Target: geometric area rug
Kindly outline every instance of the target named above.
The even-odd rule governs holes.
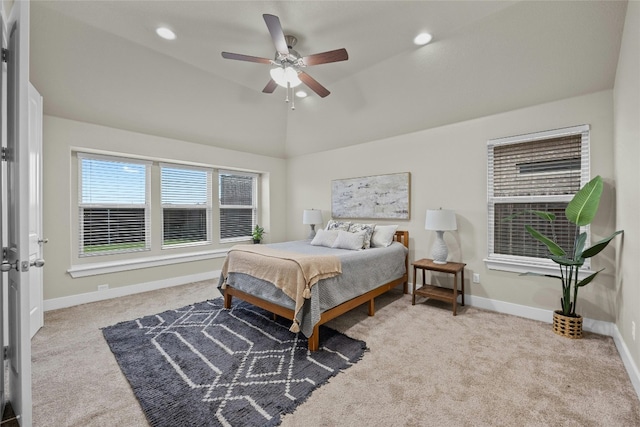
[[[365,342],[352,339],[334,330],[320,326],[320,351],[308,352],[306,336],[288,331],[292,321],[280,318],[274,321],[270,313],[247,303],[235,300],[230,310],[223,309],[223,298],[217,298],[176,309],[103,328],[103,334],[151,425],[156,426],[276,426],[281,423],[281,415],[290,413],[310,396],[311,392],[345,369],[360,360],[366,348]]]

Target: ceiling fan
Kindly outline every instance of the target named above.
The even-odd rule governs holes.
[[[289,89],[303,83],[321,97],[325,97],[331,93],[322,85],[309,75],[303,69],[310,66],[347,60],[349,56],[344,48],[311,55],[303,57],[293,49],[297,41],[296,37],[284,34],[279,18],[274,15],[262,14],[269,31],[276,49],[275,58],[271,59],[246,55],[227,52],[222,52],[222,58],[267,64],[277,66],[270,71],[271,78],[262,91],[266,93],[273,93],[278,85],[287,88],[287,103]]]

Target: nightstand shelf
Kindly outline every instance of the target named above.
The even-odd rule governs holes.
[[[414,268],[413,283],[412,305],[415,305],[416,296],[431,298],[453,304],[452,305],[454,317],[457,313],[457,297],[461,294],[461,305],[464,306],[464,267],[467,265],[463,263],[449,262],[445,264],[436,264],[430,259],[420,259],[412,264]],[[426,270],[430,271],[454,274],[453,289],[426,284]],[[416,289],[417,279],[417,269],[422,270],[422,286]],[[461,276],[461,288],[458,292],[458,284],[457,277],[459,272]]]

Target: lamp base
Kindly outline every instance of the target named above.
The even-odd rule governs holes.
[[[315,228],[315,224],[310,224],[311,229],[310,233],[308,237],[308,239],[313,239],[315,237],[316,233]]]
[[[437,237],[436,241],[434,243],[432,250],[432,256],[434,264],[447,264],[448,249],[444,241],[443,236],[444,231],[436,231]]]

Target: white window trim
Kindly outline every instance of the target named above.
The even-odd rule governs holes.
[[[494,225],[490,215],[487,215],[487,226],[488,257],[483,260],[488,269],[519,273],[551,274],[556,275],[560,274],[559,265],[549,259],[517,256],[493,253]],[[583,146],[582,151],[585,152],[585,144],[589,149],[590,131],[590,125],[579,125],[577,126],[494,139],[487,141],[487,147],[521,143],[543,139],[556,138],[569,135],[583,134],[582,142]],[[492,202],[509,200],[516,201],[520,199],[529,201],[534,198],[520,198],[516,197],[502,198],[493,196],[493,158],[489,156],[488,161],[487,196],[487,209],[489,210]],[[581,167],[581,188],[590,180],[590,156],[587,149],[587,154],[583,160]],[[593,273],[590,263],[590,259],[586,259],[584,265],[579,272],[579,279],[584,278]],[[546,201],[565,200],[560,196],[538,196],[535,200]],[[587,248],[590,244],[590,226],[582,227],[580,231],[587,233]]]
[[[181,263],[220,258],[225,258],[229,248],[222,248],[213,250],[156,256],[116,261],[109,261],[89,264],[75,265],[67,270],[72,278],[76,278],[92,276],[146,268],[163,266]]]

